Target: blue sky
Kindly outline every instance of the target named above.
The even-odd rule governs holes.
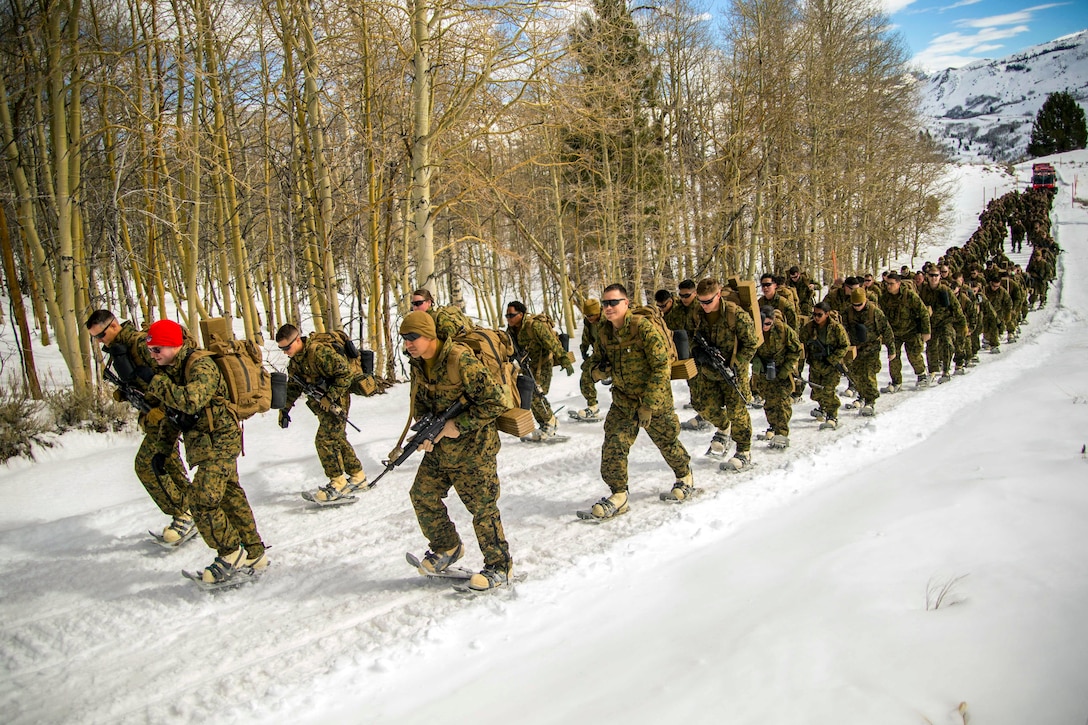
[[[905,38],[916,65],[929,72],[965,65],[976,60],[1000,58],[1034,45],[1088,28],[1088,2],[1081,0],[1044,3],[1018,2],[1014,0],[880,0],[898,32]]]

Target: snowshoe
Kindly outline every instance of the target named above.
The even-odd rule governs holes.
[[[769,448],[776,449],[785,449],[789,447],[790,443],[788,435],[776,434],[771,439],[768,445]]]
[[[448,566],[444,569],[440,571],[431,571],[425,568],[422,561],[409,551],[406,555],[406,561],[421,574],[427,577],[466,580],[473,576],[475,572],[459,566]]]

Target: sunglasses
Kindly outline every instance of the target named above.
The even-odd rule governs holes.
[[[407,342],[412,342],[418,340],[422,335],[418,333],[411,332],[409,333],[404,333],[400,336]]]
[[[825,313],[821,311],[814,311],[812,315],[813,319],[821,319],[826,316],[826,313]]]
[[[863,307],[865,303],[863,302],[861,303],[852,303],[852,307],[859,309]]]
[[[297,336],[285,345],[278,345],[279,350],[286,352],[294,343],[298,338]]]
[[[164,349],[163,347],[155,346],[150,346],[147,348],[149,353],[153,355],[157,355],[161,354]]]
[[[772,286],[775,282],[763,282],[762,284],[761,282],[761,287],[765,287],[764,288]]]
[[[940,278],[941,275],[938,273],[931,273],[933,274],[929,274],[928,277],[933,278]]]
[[[679,293],[679,297],[682,299],[686,300],[691,298],[694,294],[695,293],[690,293],[686,294],[682,293]]]
[[[718,296],[719,295],[715,295],[715,296],[709,299],[705,300],[700,298],[699,303],[704,306],[708,306],[714,303]]]
[[[103,341],[107,333],[107,329],[103,329],[103,331],[99,333],[92,335],[92,338],[98,341]]]
[[[512,319],[518,316],[521,313],[506,313],[505,315],[506,319]]]
[[[602,299],[601,304],[606,307],[613,307],[618,305],[622,302],[626,301],[626,298],[618,298],[616,299]]]
[[[414,307],[418,307],[423,305],[426,301],[427,300],[412,300],[411,302],[411,306]]]

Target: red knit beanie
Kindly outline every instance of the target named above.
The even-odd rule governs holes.
[[[146,340],[147,346],[168,347],[180,347],[183,343],[183,331],[181,326],[176,322],[169,320],[159,320],[150,326]]]

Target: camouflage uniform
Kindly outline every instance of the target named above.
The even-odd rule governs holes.
[[[751,317],[737,305],[722,299],[719,311],[710,315],[700,308],[695,314],[695,333],[703,336],[709,344],[719,349],[736,374],[736,383],[746,395],[742,396],[723,376],[705,364],[700,364],[700,354],[694,354],[699,373],[690,380],[693,408],[720,430],[729,429],[738,453],[750,452],[752,430],[746,397],[749,384],[749,365],[758,343]]]
[[[894,335],[882,310],[874,302],[868,301],[861,311],[851,307],[843,319],[843,325],[847,332],[851,344],[856,347],[856,357],[847,365],[861,401],[875,403],[880,394],[877,384],[877,375],[880,369],[880,344],[887,346],[890,357],[894,343]]]
[[[141,413],[138,422],[144,434],[135,459],[135,471],[138,478],[154,502],[163,513],[172,517],[180,517],[188,511],[185,493],[190,483],[180,456],[180,444],[176,435],[172,438],[164,437],[160,429],[164,422],[164,410],[160,407],[155,407],[146,414]],[[157,366],[148,354],[145,342],[146,332],[138,329],[130,321],[124,321],[110,346],[121,344],[127,349],[127,354],[135,367],[154,371]],[[166,476],[156,475],[151,461],[157,453],[165,456]],[[146,391],[147,385],[137,374],[129,383],[138,389]]]
[[[633,315],[629,309],[619,330],[603,319],[599,329],[599,345],[595,350],[590,363],[612,377],[612,403],[604,422],[605,439],[602,448],[601,477],[613,493],[628,490],[628,458],[630,449],[638,435],[640,425],[638,412],[640,408],[649,408],[651,419],[646,431],[679,481],[690,473],[690,456],[679,440],[679,420],[674,410],[667,343],[661,333],[648,318]]]
[[[680,298],[676,298],[670,310],[663,316],[667,327],[671,330],[683,329],[687,334],[690,341],[694,328],[694,315],[695,309],[698,305],[697,301],[693,301],[691,306],[685,306]]]
[[[956,291],[957,298],[963,311],[966,322],[966,329],[962,335],[957,334],[956,345],[954,359],[957,371],[965,368],[974,353],[973,347],[972,336],[976,336],[981,323],[982,313],[974,296],[966,285],[960,285]]]
[[[508,333],[515,346],[515,353],[519,359],[524,355],[528,355],[528,366],[536,383],[536,388],[531,403],[531,409],[538,426],[548,425],[554,414],[546,396],[549,390],[553,371],[554,361],[560,360],[568,375],[573,374],[573,368],[554,330],[546,318],[539,315],[524,314],[520,328],[509,327]]]
[[[810,286],[811,281],[806,274],[801,273],[798,280],[794,281],[787,276],[786,282],[796,293],[798,300],[798,310],[801,316],[811,316],[813,310],[815,299],[815,290]]]
[[[892,350],[889,355],[889,371],[893,385],[902,385],[902,355],[900,350],[905,348],[907,358],[917,376],[925,376],[926,368],[922,353],[924,343],[922,337],[931,332],[929,311],[913,289],[902,282],[898,294],[892,294],[886,290],[882,297],[881,308],[893,333]]]
[[[769,426],[774,434],[789,436],[789,425],[792,414],[792,395],[795,389],[794,379],[802,353],[802,348],[796,332],[783,320],[775,319],[770,331],[764,331],[762,344],[758,347],[752,360],[752,389],[765,399],[763,408]],[[768,363],[773,361],[776,369],[774,381],[766,377]]]
[[[355,375],[346,357],[335,350],[332,345],[320,343],[303,336],[303,347],[290,358],[287,370],[289,377],[286,401],[282,414],[287,414],[303,392],[299,382],[320,387],[326,391],[324,399],[344,409],[343,417],[336,415],[322,406],[320,401],[307,398],[306,405],[316,416],[319,423],[314,442],[325,476],[331,479],[346,473],[349,477],[362,471],[362,465],[346,435],[346,422],[350,409],[351,399],[350,392]]]
[[[786,295],[776,291],[775,297],[769,299],[765,297],[760,297],[757,305],[761,308],[766,305],[772,306],[780,312],[787,325],[796,331],[800,325],[800,318],[797,310],[790,299]]]
[[[944,376],[950,373],[953,356],[956,330],[966,330],[966,320],[956,297],[946,283],[942,282],[936,288],[932,288],[928,283],[924,283],[918,291],[919,296],[929,309],[932,329],[931,337],[927,345],[927,361],[930,374],[936,374],[939,370]]]
[[[841,402],[836,393],[836,388],[839,383],[841,375],[839,368],[842,364],[849,346],[849,338],[844,326],[829,315],[827,323],[822,327],[813,319],[803,327],[800,337],[809,366],[809,381],[812,388],[811,397],[829,419],[836,419]]]
[[[167,407],[195,417],[195,424],[183,434],[187,463],[197,470],[186,494],[195,523],[206,544],[224,557],[244,545],[249,558],[259,558],[265,548],[257,530],[252,510],[239,481],[236,461],[242,450],[242,433],[237,419],[228,407],[229,401],[226,382],[211,356],[198,353],[191,339],[186,338],[178,355],[169,366],[161,367],[148,389],[148,395]],[[163,441],[175,441],[180,430],[168,421],[161,428]],[[189,364],[194,353],[200,356]]]
[[[598,405],[598,397],[592,373],[594,368],[591,362],[591,351],[595,352],[599,345],[600,327],[608,323],[603,318],[599,318],[597,322],[591,322],[587,319],[583,320],[583,329],[579,347],[582,359],[580,382],[580,391],[590,407]]]
[[[851,305],[850,297],[851,292],[846,290],[845,285],[831,288],[822,301],[827,303],[832,311],[837,311],[841,316]]]
[[[992,318],[986,322],[985,336],[987,344],[993,349],[997,349],[1000,344],[1002,331],[1006,329],[1011,330],[1008,326],[1008,320],[1012,312],[1012,301],[1010,296],[1003,286],[999,285],[995,291],[987,281],[984,287],[984,295],[990,304],[994,314]]]
[[[428,414],[439,415],[459,399],[465,399],[469,406],[454,420],[459,432],[458,438],[441,438],[430,452],[425,452],[410,491],[410,496],[420,528],[432,551],[447,551],[460,547],[461,539],[443,501],[452,487],[473,518],[473,526],[486,566],[510,572],[511,560],[497,504],[500,492],[496,458],[500,445],[495,419],[506,410],[501,387],[487,368],[464,345],[448,341],[439,343],[438,352],[432,360],[412,359],[410,365],[414,395],[412,403],[413,416],[418,419]],[[451,376],[450,363],[453,356],[460,381]]]

